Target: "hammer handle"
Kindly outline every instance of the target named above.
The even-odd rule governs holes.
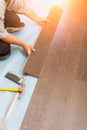
[[[17,92],[21,92],[19,88],[18,87],[14,88],[4,87],[0,87],[0,91],[6,91]]]

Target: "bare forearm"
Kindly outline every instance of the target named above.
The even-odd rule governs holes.
[[[24,13],[25,17],[26,16],[34,21],[40,25],[43,25],[49,22],[50,21],[46,18],[42,18],[37,15],[34,11],[34,10],[31,9],[31,11],[27,6]]]
[[[9,33],[7,33],[9,34],[5,37],[1,39],[2,41],[13,44],[18,45],[24,47],[22,46],[26,43],[13,35]]]
[[[26,16],[39,24],[39,22],[41,19],[32,9],[30,10],[29,11],[28,7],[26,7],[26,11],[25,14]]]
[[[5,38],[0,39],[2,40],[2,41],[13,44],[17,45],[22,46],[27,53],[29,56],[32,50],[34,53],[35,50],[30,44],[25,42],[26,41],[21,40],[13,35],[9,33],[8,34]]]

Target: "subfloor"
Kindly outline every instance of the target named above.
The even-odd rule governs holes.
[[[27,56],[23,49],[20,47],[12,45],[11,48],[11,53],[10,57],[5,60],[0,61],[0,87],[16,87],[19,85],[6,78],[5,77],[6,73],[10,71],[21,77],[23,76],[22,71],[24,64],[27,58]],[[8,117],[7,125],[5,130],[19,130],[21,122],[22,122],[25,112],[33,91],[35,87],[35,85],[37,81],[37,79],[33,77],[27,76],[25,76],[25,84],[26,84],[24,93],[22,94],[20,99],[17,99],[9,116]],[[30,43],[34,43],[40,31],[40,27],[37,24],[33,23],[26,18],[25,18],[21,16],[22,22],[23,20],[26,24],[26,27],[20,31],[13,34],[20,38]],[[10,92],[2,92],[1,90],[0,95],[0,125],[2,125],[3,118],[12,99],[14,95],[14,93]],[[36,31],[38,33],[33,33]],[[27,29],[27,33],[26,31]]]

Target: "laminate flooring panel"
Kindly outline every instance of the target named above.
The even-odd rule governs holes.
[[[69,19],[63,18],[65,19],[62,19],[64,23],[63,25],[63,29],[60,29],[61,27],[58,28],[58,30],[61,30],[59,35],[59,31],[57,31],[53,40],[47,56],[42,69],[39,80],[38,81],[34,92],[24,118],[21,128],[21,130],[86,130],[87,128],[87,83],[83,80],[79,81],[77,78],[78,73],[78,68],[81,56],[82,48],[85,40],[83,39],[87,39],[86,34],[86,29],[87,21],[82,18],[86,18],[86,14],[85,7],[84,9],[86,3],[82,1],[72,1],[72,4],[69,5],[69,13],[65,15],[67,15]],[[79,10],[83,10],[82,11],[79,15]],[[70,25],[68,23],[69,21],[66,20],[70,20]],[[61,23],[59,26],[62,24],[62,20]]]
[[[28,58],[24,66],[23,71],[24,73],[35,76],[35,77],[39,77],[44,61],[49,49],[51,42],[52,39],[54,35],[56,28],[58,24],[58,22],[60,18],[62,11],[62,9],[56,6],[53,6],[50,11],[48,17],[48,18],[50,21],[50,22],[44,25],[36,42],[34,47],[36,50],[36,52],[35,53],[31,53],[30,57]]]

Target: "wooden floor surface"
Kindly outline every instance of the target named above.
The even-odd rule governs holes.
[[[21,130],[87,130],[87,80],[84,80],[83,75],[87,76],[87,70],[85,66],[86,65],[87,67],[87,49],[86,51],[87,45],[87,8],[86,10],[87,1],[85,0],[71,0],[68,4],[67,8],[64,10],[63,15],[61,19],[61,21],[58,27],[54,38],[45,61],[38,81],[34,92],[32,97],[28,108],[21,126]]]

